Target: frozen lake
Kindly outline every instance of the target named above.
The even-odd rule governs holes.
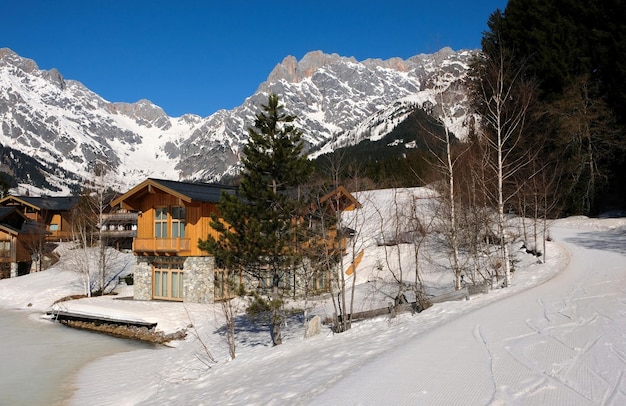
[[[22,311],[0,310],[0,403],[8,405],[61,405],[71,394],[73,389],[71,383],[75,374],[89,362],[101,357],[121,352],[150,347],[152,345],[69,328],[60,324],[38,319],[40,313],[30,313]]]

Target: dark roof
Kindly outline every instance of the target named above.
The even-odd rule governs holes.
[[[217,203],[219,201],[222,191],[228,193],[235,194],[238,188],[219,184],[198,183],[182,182],[168,180],[154,179],[150,178],[154,183],[162,185],[165,187],[183,195],[187,196],[193,200],[198,201]]]
[[[0,221],[12,212],[16,210],[14,207],[0,207]]]
[[[9,228],[14,231],[18,231],[22,226],[26,220],[26,218],[19,210],[14,207],[0,207],[0,226],[7,228]]]
[[[200,183],[182,182],[167,180],[149,178],[121,196],[118,197],[111,202],[112,207],[135,198],[141,198],[142,195],[149,192],[150,188],[156,188],[161,190],[166,193],[171,194],[188,202],[195,201],[201,202],[218,203],[222,192],[233,194],[237,194],[237,188],[235,187],[217,184]]]
[[[0,229],[8,233],[9,234],[19,234],[20,232],[21,231],[17,229],[6,224],[0,224]]]
[[[41,196],[43,197],[19,196],[10,196],[3,200],[12,200],[24,203],[35,208],[38,208],[42,210],[61,211],[68,211],[77,205],[80,198],[79,196],[61,197]]]

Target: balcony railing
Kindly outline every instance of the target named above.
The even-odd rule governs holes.
[[[67,231],[57,230],[52,231],[48,230],[46,234],[46,240],[49,241],[57,241],[70,240],[74,237],[71,231]]]
[[[190,239],[186,238],[177,238],[173,239],[161,238],[135,238],[133,241],[133,250],[136,252],[161,252],[165,253],[180,252],[186,252],[190,251],[191,244],[190,243]]]
[[[102,231],[102,235],[106,237],[113,238],[125,238],[136,237],[137,235],[137,230],[104,230],[106,231]]]
[[[112,222],[110,221],[121,222],[132,222],[136,224],[138,217],[138,213],[102,213],[102,219],[103,223]]]

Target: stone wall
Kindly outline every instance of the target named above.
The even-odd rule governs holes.
[[[188,257],[184,263],[184,302],[195,303],[214,303],[214,282],[215,258],[210,256],[204,257]]]
[[[133,283],[134,289],[134,300],[152,300],[152,263],[153,257],[136,256],[136,261],[134,271],[134,279]]]
[[[193,303],[214,303],[214,272],[215,264],[214,257],[187,257],[184,261],[183,269],[184,275],[184,302]],[[136,260],[134,272],[134,300],[152,300],[152,263],[160,257],[150,256],[135,256]]]

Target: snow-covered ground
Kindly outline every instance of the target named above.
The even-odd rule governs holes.
[[[77,376],[71,404],[113,405],[318,404],[414,404],[519,405],[626,404],[626,274],[626,219],[590,219],[577,216],[552,223],[545,264],[539,264],[532,255],[518,253],[512,287],[474,296],[470,300],[439,303],[421,313],[378,318],[356,323],[350,331],[336,335],[324,326],[320,335],[305,339],[301,319],[295,316],[288,321],[283,345],[272,348],[268,328],[239,321],[237,339],[237,357],[231,361],[223,334],[223,317],[219,306],[119,300],[132,294],[132,287],[121,286],[118,296],[64,302],[68,309],[158,322],[157,328],[167,333],[186,328],[188,339],[171,343],[170,347],[132,351],[107,357],[87,365]],[[73,272],[62,270],[63,259],[54,269],[0,282],[0,304],[5,307],[46,311],[57,298],[82,291]],[[371,288],[380,281],[380,269],[392,263],[389,250],[375,244],[375,219],[364,209],[358,216],[368,219],[362,223],[372,241],[359,244],[366,252],[357,270],[360,291],[358,307],[372,304]],[[427,286],[452,286],[452,276],[437,269],[422,272]],[[377,202],[378,217],[388,218],[389,208],[382,209],[381,197],[359,196],[360,202]],[[324,301],[312,304],[311,312],[324,315],[331,311]],[[386,195],[386,201],[400,201],[399,195]],[[402,269],[410,269],[410,260]]]

